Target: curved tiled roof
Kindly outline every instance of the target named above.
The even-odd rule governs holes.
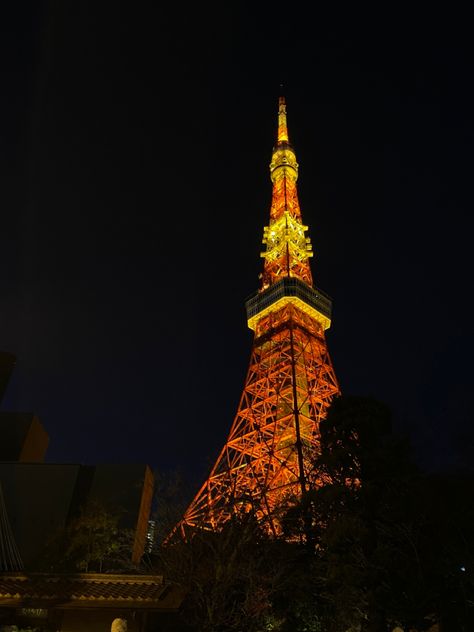
[[[131,602],[165,607],[169,593],[173,590],[172,586],[164,582],[163,577],[159,575],[132,575],[84,574],[67,574],[61,575],[4,573],[0,575],[0,605],[12,600],[17,601],[34,601],[75,604],[79,605],[89,601],[93,605],[122,602],[125,606]]]

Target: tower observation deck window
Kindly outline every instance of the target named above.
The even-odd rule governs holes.
[[[294,297],[299,299],[329,319],[331,318],[332,306],[332,301],[330,297],[319,289],[311,287],[306,283],[295,277],[285,277],[262,292],[258,292],[251,296],[245,303],[248,321],[253,318],[263,311],[269,308],[272,304],[277,302],[286,297]]]

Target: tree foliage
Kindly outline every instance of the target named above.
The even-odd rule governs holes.
[[[349,628],[366,631],[383,632],[398,625],[405,629],[427,630],[434,620],[460,632],[472,629],[472,589],[469,572],[459,570],[472,559],[472,539],[474,534],[472,478],[459,479],[422,474],[412,462],[408,440],[393,432],[390,411],[384,404],[371,398],[344,396],[334,401],[321,425],[321,451],[313,466],[320,476],[320,484],[309,491],[286,515],[285,527],[287,535],[301,534],[310,517],[312,536],[325,606],[324,624],[327,631],[344,632]],[[445,491],[442,495],[440,481],[444,481]],[[468,512],[463,510],[467,503],[471,507]]]
[[[162,570],[166,576],[185,587],[188,597],[183,614],[185,621],[194,629],[204,632],[226,632],[246,630],[250,632],[268,631],[295,632],[300,629],[309,632],[319,632],[321,628],[314,612],[314,603],[308,613],[307,603],[317,598],[317,594],[307,595],[311,584],[305,579],[308,569],[305,559],[306,552],[299,546],[267,537],[252,514],[244,514],[229,521],[220,532],[209,532],[197,531],[189,541],[176,541],[172,545],[161,547],[156,567]]]
[[[133,542],[133,531],[120,526],[121,513],[118,509],[112,510],[96,499],[91,499],[80,508],[79,513],[63,528],[53,535],[51,539],[46,545],[42,556],[37,562],[38,570],[58,571],[109,572],[138,571],[137,567],[131,561]]]
[[[67,529],[67,540],[68,544],[65,553],[66,559],[70,560],[78,570],[103,572],[105,570],[132,568],[131,557],[133,542],[133,531],[119,527],[120,515],[119,510],[111,511],[96,500],[91,500],[82,507],[79,515],[69,525]]]
[[[418,470],[411,457],[409,441],[393,432],[390,410],[382,403],[371,398],[342,396],[333,401],[325,420],[321,422],[321,449],[314,462],[316,484],[286,510],[283,521],[284,533],[281,539],[268,537],[251,514],[234,517],[219,533],[199,532],[188,541],[158,548],[155,569],[184,587],[188,595],[183,615],[192,630],[203,632],[261,631],[298,632],[388,632],[398,626],[404,630],[429,630],[435,621],[443,631],[469,632],[473,630],[474,506],[474,480],[471,473],[429,475]]]

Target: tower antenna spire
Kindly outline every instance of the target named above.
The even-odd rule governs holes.
[[[288,142],[287,116],[286,111],[286,102],[285,97],[281,94],[279,97],[278,123],[278,134],[277,139],[278,143],[284,142]]]

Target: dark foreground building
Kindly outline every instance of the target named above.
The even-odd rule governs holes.
[[[139,563],[145,551],[155,480],[147,464],[102,464],[90,465],[44,462],[49,441],[48,435],[38,417],[32,413],[0,412],[0,632],[10,632],[23,629],[38,632],[100,632],[120,628],[120,620],[126,621],[128,632],[145,632],[156,630],[181,630],[177,613],[183,599],[182,591],[159,575],[151,575],[51,572],[45,554],[48,543],[80,514],[82,508],[92,501],[105,509],[120,516],[118,526],[131,532],[133,543],[130,552],[131,568]],[[13,354],[0,352],[0,403],[15,365]]]
[[[147,464],[115,464],[83,465],[75,463],[44,463],[49,437],[37,416],[32,413],[0,412],[0,632],[31,630],[39,632],[101,632],[120,628],[120,621],[126,622],[128,632],[181,631],[185,629],[179,619],[179,609],[183,600],[182,590],[159,575],[149,575],[85,573],[54,573],[41,566],[45,546],[54,534],[59,532],[80,514],[81,508],[93,499],[107,510],[120,512],[119,527],[132,531],[133,543],[130,562],[137,565],[145,551],[154,485],[154,476]],[[16,363],[13,354],[0,352],[0,403]]]
[[[31,629],[41,632],[108,632],[119,619],[127,622],[127,632],[180,631],[184,629],[179,622],[178,611],[183,599],[183,594],[180,588],[167,582],[160,575],[138,575],[82,574],[73,575],[21,574],[10,573],[0,575],[0,632],[13,630],[12,623],[20,629]]]
[[[92,500],[99,503],[107,510],[120,513],[119,527],[133,531],[133,547],[131,562],[137,564],[145,551],[155,478],[147,464],[104,464],[92,465],[49,463],[44,462],[49,441],[48,434],[35,413],[0,412],[0,487],[2,494],[2,516],[0,520],[5,526],[0,533],[0,570],[20,570],[17,565],[10,564],[8,559],[2,559],[1,552],[6,545],[12,547],[11,539],[3,545],[8,529],[12,534],[22,562],[21,568],[29,570],[37,567],[46,543],[80,513],[82,507]],[[13,354],[0,352],[0,401],[8,384],[15,363]]]
[[[90,466],[74,464],[3,462],[0,466],[0,478],[6,511],[24,567],[28,569],[37,568],[45,545],[56,533],[78,515],[82,506],[92,499],[99,502],[106,508],[120,513],[119,527],[134,531],[132,562],[137,564],[144,553],[153,492],[153,476],[149,466],[141,464],[105,464]]]
[[[8,384],[16,362],[16,358],[13,354],[8,352],[0,351],[0,405],[2,401]]]

